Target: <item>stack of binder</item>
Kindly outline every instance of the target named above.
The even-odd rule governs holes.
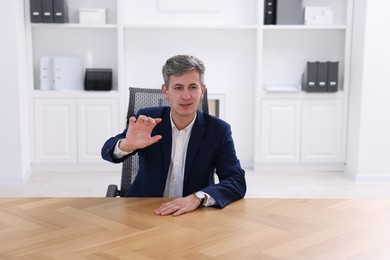
[[[339,61],[330,61],[322,62],[316,61],[318,62],[307,62],[305,71],[302,76],[302,90],[308,92],[337,92],[338,88],[338,67]]]
[[[68,23],[68,9],[67,5],[66,0],[30,0],[30,18],[32,23]]]

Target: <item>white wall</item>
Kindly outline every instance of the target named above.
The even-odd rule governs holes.
[[[390,16],[388,12],[390,8],[390,2],[377,0],[355,0],[356,7],[351,76],[348,146],[347,156],[346,173],[357,180],[376,181],[390,181],[390,61],[390,39],[388,31],[390,27]],[[28,110],[26,63],[26,47],[25,30],[23,20],[23,0],[0,1],[0,10],[4,11],[0,19],[0,58],[0,86],[1,90],[0,101],[0,181],[15,180],[23,180],[30,174],[28,130]]]
[[[355,23],[353,44],[351,89],[347,160],[346,173],[358,181],[390,181],[390,59],[390,37],[389,33],[390,23],[390,2],[377,0],[356,0],[355,7],[357,12],[355,14]],[[364,11],[367,13],[364,17]]]
[[[0,119],[1,123],[0,130],[0,182],[15,181],[23,181],[30,175],[28,129],[28,103],[26,85],[26,44],[23,14],[23,0],[17,0],[15,1],[0,1],[0,9],[3,13],[0,17],[0,33],[1,37],[0,44],[0,87],[1,91],[0,100]]]

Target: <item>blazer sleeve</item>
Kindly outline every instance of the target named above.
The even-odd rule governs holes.
[[[223,208],[231,203],[244,197],[246,192],[245,171],[241,167],[240,163],[237,157],[232,136],[231,130],[228,124],[223,132],[224,135],[217,151],[215,163],[216,173],[219,179],[219,184],[211,185],[202,190],[214,198],[218,207]]]
[[[105,142],[101,150],[101,155],[103,159],[109,161],[109,162],[118,163],[122,162],[128,157],[134,154],[135,152],[120,158],[115,158],[113,155],[114,150],[117,142],[121,139],[125,138],[127,130],[127,127],[123,132],[113,137],[112,137]]]

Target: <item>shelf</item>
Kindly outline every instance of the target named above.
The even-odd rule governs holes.
[[[345,30],[347,26],[343,25],[263,25],[263,29],[266,30]]]
[[[34,28],[71,28],[90,29],[116,29],[118,25],[114,24],[86,24],[70,23],[66,23],[62,24],[58,23],[47,23],[49,24],[41,23],[31,23],[31,26]]]
[[[343,91],[324,93],[310,93],[303,91],[300,90],[296,92],[270,92],[264,89],[263,90],[262,97],[260,98],[265,99],[343,99],[346,95]]]
[[[177,25],[171,24],[173,25],[149,24],[130,24],[122,26],[125,29],[203,29],[207,30],[220,29],[230,29],[239,30],[246,29],[250,30],[257,29],[257,25],[204,25]]]
[[[89,98],[118,98],[119,94],[119,92],[115,90],[107,91],[95,91],[73,90],[46,90],[48,91],[42,90],[32,90],[34,91],[30,91],[31,96],[35,98]]]

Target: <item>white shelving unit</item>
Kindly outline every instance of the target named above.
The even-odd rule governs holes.
[[[350,58],[353,0],[303,0],[303,6],[331,6],[335,15],[333,25],[259,25],[258,42],[259,53],[256,101],[254,163],[255,170],[343,170],[345,158],[348,96],[349,86]],[[269,91],[270,88],[281,89],[286,86],[301,86],[301,77],[307,61],[339,61],[339,90],[335,93],[308,93],[301,91]]]
[[[72,169],[82,169],[91,164],[100,166],[105,165],[100,158],[100,147],[108,137],[121,131],[124,127],[128,94],[127,90],[129,86],[159,88],[162,83],[161,68],[166,59],[174,55],[186,53],[196,55],[206,63],[205,79],[210,99],[220,99],[220,116],[231,124],[237,152],[243,166],[258,169],[271,167],[275,163],[288,166],[292,161],[272,156],[272,149],[280,146],[280,150],[287,150],[279,142],[274,130],[280,128],[285,131],[294,126],[294,153],[294,164],[298,167],[309,163],[314,166],[332,163],[343,163],[345,144],[337,150],[337,159],[323,158],[306,156],[302,151],[318,151],[311,148],[318,148],[302,140],[302,134],[313,126],[307,119],[313,117],[313,113],[304,113],[303,108],[310,105],[311,111],[317,111],[315,105],[317,101],[322,114],[330,115],[329,122],[341,124],[340,143],[345,143],[346,108],[349,84],[349,58],[352,0],[305,0],[304,4],[315,5],[328,4],[334,9],[335,24],[331,26],[278,25],[268,26],[263,25],[263,0],[210,0],[194,5],[195,0],[186,0],[188,5],[178,5],[177,0],[68,0],[69,10],[69,24],[31,24],[29,17],[29,1],[25,0],[27,33],[30,43],[31,86],[30,86],[32,155],[34,165],[38,168],[57,164],[72,165]],[[49,55],[73,55],[82,57],[85,67],[113,68],[113,90],[108,92],[66,91],[39,91],[39,57]],[[329,94],[309,94],[301,91],[281,93],[265,90],[268,85],[298,84],[306,61],[312,59],[339,60],[340,64],[341,91]],[[79,24],[77,14],[80,7],[107,8],[107,25],[89,25]],[[43,104],[46,112],[51,110],[49,104],[71,106],[69,114],[61,110],[62,116],[69,119],[72,126],[57,124],[53,126],[49,118],[56,115],[55,109],[47,114],[41,114]],[[64,130],[74,131],[69,139],[54,145],[48,137],[47,132],[54,136]],[[61,158],[65,144],[71,147],[72,159],[64,163]],[[295,104],[295,110],[279,115],[276,108],[282,106],[287,110],[291,103]],[[99,112],[104,115],[101,121],[94,119]],[[90,111],[90,116],[87,112],[80,118],[79,111]],[[286,127],[284,119],[290,120],[291,126]],[[339,113],[343,116],[334,120],[333,115]],[[330,108],[336,102],[337,112]],[[44,147],[50,147],[51,154],[46,152]],[[270,124],[265,118],[279,123]],[[83,127],[83,120],[91,125]],[[93,108],[84,106],[93,104]],[[268,143],[273,139],[277,143]],[[266,140],[271,150],[266,147]],[[103,111],[98,108],[101,103]]]

